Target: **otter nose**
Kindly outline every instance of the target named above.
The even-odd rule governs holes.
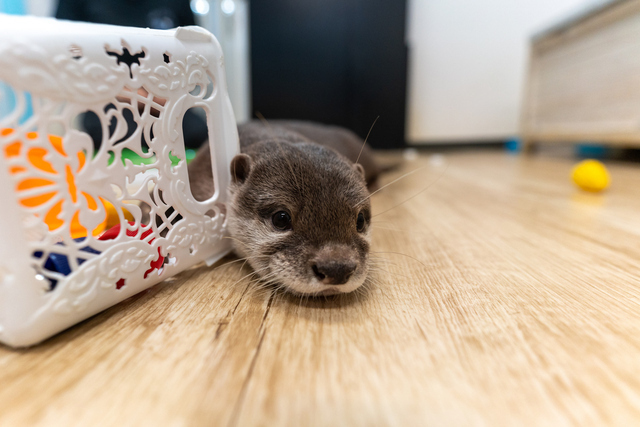
[[[356,269],[357,263],[347,260],[328,259],[330,260],[317,260],[312,266],[313,273],[318,280],[324,284],[329,285],[342,285],[348,282],[349,279]]]

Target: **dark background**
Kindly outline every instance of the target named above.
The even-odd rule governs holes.
[[[407,48],[405,42],[406,16],[406,0],[401,0],[250,0],[251,74],[253,111],[261,113],[267,119],[285,118],[310,120],[344,126],[365,137],[376,117],[380,116],[369,138],[371,145],[377,148],[399,148],[405,145],[405,123],[407,68]]]

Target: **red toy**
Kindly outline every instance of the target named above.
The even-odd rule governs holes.
[[[150,269],[145,272],[144,276],[145,280],[149,274],[155,270],[161,268],[164,263],[164,258],[161,253],[161,248],[158,246],[158,259],[150,262]],[[120,232],[120,224],[117,224],[108,230],[99,237],[99,240],[111,240],[116,238]],[[152,228],[147,225],[142,225],[143,231],[140,236],[140,240],[143,240],[153,232]],[[131,230],[127,229],[125,234],[130,237],[135,237],[139,231],[138,229]],[[121,289],[125,284],[124,279],[119,279],[116,285],[116,289]],[[128,224],[133,225],[136,223],[130,221]],[[154,238],[149,241],[150,244],[156,239]]]

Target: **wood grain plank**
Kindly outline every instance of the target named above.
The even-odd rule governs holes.
[[[580,193],[569,180],[572,161],[547,157],[517,157],[498,152],[472,152],[447,155],[444,164],[424,156],[385,177],[386,183],[412,170],[419,170],[374,196],[374,279],[366,292],[337,298],[300,299],[252,284],[249,269],[239,261],[212,269],[196,267],[31,349],[17,351],[0,346],[0,425],[44,425],[297,426],[514,425],[634,425],[640,422],[640,223],[640,170],[632,165],[610,164],[613,186],[604,194]]]

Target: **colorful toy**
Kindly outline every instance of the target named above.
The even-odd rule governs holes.
[[[64,276],[68,276],[72,272],[67,255],[55,252],[51,252],[43,265],[43,269],[53,273],[58,273]],[[148,226],[144,225],[140,228],[126,229],[126,236],[131,237],[135,237],[139,235],[139,239],[143,240],[152,235],[153,230]],[[165,258],[161,252],[161,248],[158,246],[158,259],[150,261],[149,268],[144,274],[143,278],[145,279],[155,270],[160,270],[164,264]],[[100,236],[99,240],[104,241],[116,239],[119,236],[121,227],[119,223]],[[101,252],[91,247],[86,246],[79,250],[90,254],[99,255]],[[50,283],[50,290],[54,290],[59,280],[51,277],[47,277]],[[116,289],[120,289],[125,286],[125,279],[121,278],[116,281]],[[34,257],[40,259],[43,255],[43,251],[35,251]],[[87,259],[78,256],[77,261],[78,265],[82,265]],[[80,243],[84,241],[84,237],[74,239],[74,241]],[[129,220],[129,225],[135,227],[135,222]],[[153,238],[147,243],[152,244],[155,239]]]
[[[60,175],[64,175],[70,194],[76,194],[75,174],[81,171],[86,163],[86,154],[82,151],[78,152],[78,157],[79,166],[75,172],[67,164],[64,171],[59,171],[55,169],[51,162],[47,160],[54,150],[59,155],[69,158],[63,147],[63,141],[60,136],[48,135],[47,140],[51,146],[45,147],[25,148],[25,144],[21,140],[17,139],[5,146],[4,155],[7,161],[25,154],[29,165],[47,178],[35,178],[29,173],[27,167],[19,166],[10,168],[9,172],[18,178],[22,177],[15,189],[18,194],[29,194],[20,200],[21,205],[28,207],[34,207],[48,202],[57,199],[56,180]],[[104,220],[91,231],[95,237],[120,222],[116,208],[106,200],[99,198],[105,212]],[[64,200],[58,200],[45,215],[44,220],[50,231],[54,231],[61,225],[57,215],[63,208]],[[81,225],[78,219],[79,214],[77,210],[70,225],[70,234],[73,239],[79,239],[87,236],[87,229]],[[92,210],[99,209],[95,198],[82,191],[81,195],[87,200],[87,207]],[[34,141],[38,140],[38,132],[28,132],[26,135],[27,147]],[[0,129],[0,136],[9,136],[13,134],[14,129]],[[131,213],[123,209],[124,218],[129,221],[133,220]]]
[[[153,231],[151,227],[143,224],[140,228],[126,229],[126,236],[131,237],[136,237],[139,233],[139,239],[143,240],[152,235]],[[156,260],[150,260],[149,269],[145,271],[143,278],[145,279],[155,270],[159,271],[165,262],[165,258],[161,252],[161,247],[157,247],[158,257]],[[121,231],[120,223],[110,229],[100,236],[99,240],[112,240],[117,238]],[[125,284],[125,279],[120,278],[116,283],[116,289],[121,289]],[[129,225],[135,227],[135,222],[129,220]],[[151,245],[155,239],[154,237],[147,242]]]
[[[579,163],[573,168],[572,175],[572,179],[577,186],[586,191],[595,192],[599,192],[604,190],[609,187],[611,179],[607,169],[605,165],[597,160],[589,159]]]

